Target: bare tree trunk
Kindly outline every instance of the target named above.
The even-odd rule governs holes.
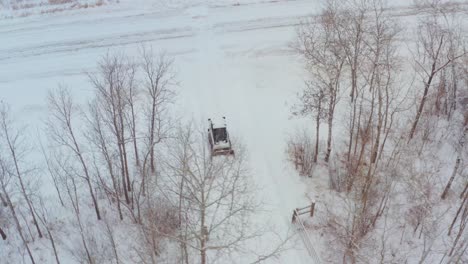
[[[126,172],[126,164],[124,158],[122,143],[121,142],[122,140],[120,135],[117,136],[118,144],[117,143],[118,146],[119,156],[121,168],[120,167],[122,179],[122,188],[124,192],[125,199],[127,204],[130,204],[130,200],[128,192],[127,184],[131,184],[128,182],[127,183]]]
[[[460,222],[458,233],[451,249],[449,256],[453,256],[452,255],[465,229],[468,222],[468,203],[466,203],[465,206]],[[462,203],[462,205],[460,208],[462,207],[464,203]]]
[[[62,198],[62,196],[59,188],[58,177],[56,174],[56,172],[53,167],[48,156],[47,155],[43,145],[42,146],[42,142],[40,142],[41,148],[42,153],[45,159],[47,167],[47,169],[52,178],[54,185],[56,191],[61,205],[63,206],[61,207],[65,207],[65,204]]]
[[[380,147],[380,151],[378,156],[378,160],[380,160],[387,140],[389,133],[390,135],[390,130],[393,124],[393,119],[395,112],[390,113],[390,102],[389,85],[390,87],[389,81],[385,87],[385,101],[384,123],[383,128],[384,126],[384,136],[383,141]],[[389,112],[390,114],[390,121],[389,118]],[[388,68],[391,65],[387,65]],[[387,70],[390,71],[390,69]]]
[[[316,135],[315,150],[314,157],[313,159],[315,163],[317,163],[319,150],[319,146],[320,130],[320,125],[321,109],[321,101],[319,98],[319,101],[316,118]]]
[[[77,221],[82,244],[85,251],[88,264],[94,264],[93,258],[91,257],[86,240],[84,230],[82,223],[78,206],[78,198],[76,194],[76,186],[74,181],[72,177],[71,179],[73,184],[73,189],[75,194],[73,195],[68,185],[68,183],[66,184],[67,192],[68,195],[71,203],[74,210],[74,213]],[[72,197],[75,196],[75,198]]]
[[[32,241],[34,241],[34,236],[29,224],[29,220],[27,219],[26,218],[22,211],[20,210],[17,211],[17,212],[20,218],[21,219],[22,219],[24,223],[26,223],[26,229],[28,232],[30,238],[31,236]]]
[[[0,228],[0,235],[4,241],[5,239],[6,241],[7,237],[5,233],[1,227]]]
[[[85,181],[89,191],[95,211],[97,219],[101,220],[100,212],[98,202],[95,195],[91,181],[91,176],[81,148],[75,135],[72,119],[73,113],[72,113],[74,105],[72,98],[68,91],[64,88],[60,87],[56,93],[49,93],[49,104],[53,110],[53,116],[55,117],[55,121],[60,123],[60,127],[65,131],[63,131],[66,135],[61,134],[61,132],[55,132],[55,140],[59,143],[70,149],[78,159],[84,174],[83,178]],[[55,126],[58,126],[52,122],[49,124],[52,130],[56,130]]]
[[[150,150],[150,164],[151,174],[154,174],[155,172],[155,164],[154,145],[154,141],[155,127],[156,103],[154,98],[153,100],[151,110],[150,132],[150,140],[149,138],[150,144],[149,142]]]
[[[187,237],[186,233],[182,234],[182,231],[179,237],[180,242],[179,244],[181,249],[181,253],[184,264],[189,264],[189,262],[188,257],[189,259],[186,241],[187,240],[186,235]],[[179,196],[178,213],[178,217],[179,225],[183,224],[182,223],[183,215],[183,196],[181,195]],[[184,186],[185,180],[186,179],[182,178],[180,184],[179,193],[182,194],[184,190]],[[183,171],[186,171],[186,168],[183,168]],[[185,224],[185,230],[187,227]],[[188,231],[184,230],[184,233]]]
[[[452,87],[451,95],[449,90],[449,95],[448,102],[449,100],[448,113],[448,118],[451,119],[452,115],[452,113],[456,110],[457,106],[457,99],[458,83],[456,67],[455,63],[451,63]],[[450,54],[451,58],[456,56],[453,46],[451,42]]]
[[[445,199],[447,194],[451,187],[451,185],[457,173],[459,166],[461,162],[461,158],[459,157],[457,157],[456,163],[451,176],[441,196],[441,199]]]
[[[49,236],[54,253],[55,259],[57,264],[60,264],[60,260],[59,259],[57,250],[56,246],[55,241],[51,232],[50,228],[46,227],[46,230]]]
[[[40,203],[41,213],[38,213],[36,210],[36,213],[43,226],[45,227],[51,243],[52,248],[54,253],[55,259],[57,264],[60,264],[60,261],[58,255],[57,249],[53,235],[49,226],[48,220],[47,220],[46,216],[45,207],[41,198]]]
[[[327,149],[326,154],[324,160],[326,162],[328,162],[330,157],[331,151],[332,138],[333,124],[333,111],[332,109],[329,113],[328,122],[328,130],[327,145]]]
[[[97,220],[101,220],[100,212],[97,200],[94,193],[93,188],[91,184],[91,180],[88,178],[87,177],[86,182],[88,186],[89,192],[90,192],[94,207],[97,218]]]
[[[430,86],[435,75],[435,66],[436,62],[434,61],[432,68],[433,68],[433,71],[429,77],[427,82],[425,85],[423,95],[419,103],[419,104],[415,119],[413,122],[411,130],[409,136],[409,142],[413,137],[415,132],[420,118],[424,108]]]
[[[353,103],[352,101],[352,110],[353,108],[351,115],[350,127],[348,152],[347,159],[348,163],[350,161],[352,148],[353,144],[353,140],[354,134],[356,117],[357,107],[357,97],[356,95],[356,99]]]
[[[465,255],[466,257],[465,252],[467,251],[468,247],[468,243],[465,239],[465,241],[464,245],[460,245],[460,250],[461,252],[459,253],[457,258],[454,263],[456,264],[460,263],[464,263],[462,261],[462,259]]]
[[[132,191],[130,178],[129,177],[128,154],[127,156],[127,154],[125,140],[125,130],[124,115],[123,111],[119,111],[120,134],[121,141],[121,145],[124,163],[125,174],[127,182],[127,188],[128,192]],[[123,106],[121,106],[122,102],[120,102],[122,99],[122,95],[120,94],[120,90],[118,90],[119,96],[118,94],[119,105],[119,109],[123,109]]]
[[[202,193],[201,198],[201,207],[200,214],[201,218],[200,225],[200,252],[201,264],[206,264],[207,262],[206,250],[207,236],[208,236],[207,232],[207,228],[205,224],[205,220],[206,214],[204,206],[205,206],[205,200],[204,202],[205,197],[204,192],[205,191],[201,190]]]
[[[467,194],[468,188],[468,181],[467,181],[463,190],[461,193],[459,198],[462,199],[464,196],[466,192]]]
[[[465,211],[468,207],[468,202],[467,204],[468,197],[468,193],[467,193],[464,198],[458,209],[454,218],[449,228],[448,232],[448,236],[450,236],[453,228],[459,216],[462,211],[462,210],[466,205]],[[461,220],[460,222],[462,222]]]
[[[20,169],[19,165],[19,161],[17,155],[17,148],[16,144],[17,136],[11,137],[10,132],[11,134],[7,118],[8,120],[6,109],[1,109],[1,126],[11,157],[13,161],[15,173],[19,181],[21,189],[21,192],[27,204],[30,213],[33,219],[33,223],[37,230],[39,237],[40,238],[44,237],[43,236],[37,221],[36,216],[34,213],[33,206],[30,198],[27,193],[25,185],[23,179],[23,175]],[[8,195],[5,190],[4,191],[5,195]]]
[[[447,49],[447,42],[452,41],[450,33],[451,29],[442,28],[437,22],[432,21],[430,22],[425,22],[422,24],[418,33],[418,46],[420,54],[420,61],[416,61],[417,65],[422,68],[426,77],[423,81],[424,86],[423,95],[419,102],[417,112],[410,131],[408,142],[413,138],[419,121],[424,110],[424,108],[429,92],[429,90],[439,71],[444,69],[458,59],[466,54],[466,51],[461,52],[457,56],[456,51]],[[424,69],[424,64],[426,60],[431,64],[430,69]],[[437,17],[432,19],[436,21]],[[448,58],[444,61],[441,61],[446,58]]]
[[[142,68],[145,76],[145,81],[144,86],[149,99],[149,104],[147,109],[148,127],[148,145],[150,157],[149,164],[151,174],[154,175],[156,171],[155,158],[155,145],[165,136],[163,131],[164,119],[161,115],[166,109],[168,104],[171,102],[175,94],[170,88],[174,78],[172,71],[173,60],[167,58],[164,53],[160,54],[156,60],[152,50],[149,50],[144,48],[141,55],[143,62]]]
[[[120,193],[119,185],[117,177],[115,173],[113,162],[112,155],[109,149],[108,143],[106,141],[106,135],[104,134],[104,130],[102,122],[102,114],[96,104],[90,105],[90,110],[92,117],[93,121],[91,125],[93,129],[94,133],[93,142],[98,148],[106,163],[108,172],[111,179],[113,192],[114,192],[113,196],[116,201],[120,221],[123,220],[123,216],[121,208]]]
[[[2,182],[2,188],[3,192],[5,195],[6,200],[8,204],[17,228],[17,230],[27,251],[32,264],[34,264],[36,263],[33,256],[28,244],[24,236],[20,223],[15,210],[8,194],[6,191],[5,187]]]
[[[337,97],[337,93],[338,80],[336,80],[337,83],[332,86],[334,87],[330,87],[329,112],[328,110],[328,130],[327,145],[327,149],[324,161],[328,163],[331,154],[332,148],[332,139],[333,135],[332,134],[333,130],[334,112],[336,104]]]
[[[120,262],[118,253],[117,249],[117,245],[115,240],[114,235],[112,228],[108,222],[106,218],[105,220],[106,232],[111,243],[112,248],[116,262],[116,264],[119,264]]]
[[[2,203],[3,207],[7,207],[8,205],[1,192],[0,194],[0,202]]]
[[[371,156],[371,163],[373,164],[376,162],[378,151],[379,150],[381,133],[383,122],[383,115],[382,111],[383,103],[383,99],[381,89],[380,87],[377,87],[378,97],[378,114],[377,112],[378,117],[377,124],[377,128],[375,133],[376,137],[374,145]]]
[[[130,107],[130,119],[129,126],[133,144],[134,152],[136,163],[137,168],[141,167],[140,166],[140,161],[138,148],[137,139],[137,116],[135,110],[135,102],[136,104],[135,97],[136,97],[135,93],[137,93],[136,89],[134,86],[133,81],[133,77],[131,78],[128,96],[128,103]],[[131,76],[134,76],[135,69],[132,66],[132,70],[133,74]]]

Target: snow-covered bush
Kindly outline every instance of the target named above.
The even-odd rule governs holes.
[[[288,139],[287,144],[287,151],[288,160],[294,164],[295,168],[299,173],[300,175],[305,176],[312,177],[313,169],[315,165],[314,156],[316,155],[314,145],[313,145],[310,131],[304,128],[304,129],[298,131]]]

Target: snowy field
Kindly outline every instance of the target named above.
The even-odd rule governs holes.
[[[62,85],[69,87],[77,100],[84,104],[93,92],[86,74],[96,72],[97,63],[102,56],[109,52],[121,52],[136,56],[143,46],[166,52],[174,58],[178,82],[176,116],[183,120],[199,120],[204,123],[209,117],[226,116],[231,135],[242,140],[248,150],[253,179],[261,188],[260,196],[267,204],[268,211],[259,214],[258,219],[274,226],[283,233],[291,228],[291,215],[294,208],[306,206],[313,200],[318,201],[318,211],[321,197],[317,192],[327,188],[327,182],[319,177],[312,182],[299,176],[287,161],[285,151],[287,138],[295,128],[305,124],[309,126],[314,121],[303,119],[291,119],[291,107],[306,78],[302,61],[291,51],[290,44],[296,35],[295,27],[305,18],[318,12],[321,6],[320,1],[304,0],[257,0],[219,1],[185,0],[135,1],[107,1],[92,8],[76,8],[44,14],[35,11],[23,16],[5,0],[0,22],[0,99],[11,105],[15,117],[20,123],[28,126],[28,132],[33,138],[47,116],[46,96],[49,89]],[[271,263],[312,263],[299,238],[294,238],[292,249],[282,254],[281,259],[272,259]],[[414,13],[404,0],[391,3],[393,12],[401,17],[401,21],[414,21]],[[311,232],[315,248],[320,256],[329,250],[319,235]],[[103,1],[79,1],[93,6]],[[48,9],[42,5],[35,10]],[[44,192],[49,192],[46,185]]]

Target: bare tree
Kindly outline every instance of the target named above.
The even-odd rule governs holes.
[[[451,176],[441,196],[441,199],[445,199],[451,187],[451,185],[457,173],[461,162],[461,158],[459,157],[457,157],[455,165]]]
[[[318,159],[319,148],[320,130],[320,125],[322,120],[326,118],[326,113],[328,112],[326,108],[327,90],[319,84],[315,85],[312,81],[306,82],[307,88],[303,90],[302,94],[299,99],[300,101],[299,105],[294,107],[299,109],[293,109],[293,115],[298,115],[303,116],[311,114],[315,115],[316,138],[315,145],[315,150],[313,160],[316,163]]]
[[[179,131],[177,138],[170,142],[170,153],[165,164],[171,174],[169,186],[160,186],[160,190],[174,205],[178,206],[183,213],[179,214],[182,236],[174,236],[173,238],[184,244],[198,255],[200,263],[204,264],[209,263],[211,258],[221,257],[226,254],[234,254],[247,249],[244,247],[248,241],[261,237],[263,230],[256,229],[250,220],[260,207],[254,195],[255,187],[249,180],[249,173],[245,151],[240,144],[233,144],[236,149],[235,157],[226,156],[211,158],[205,142],[206,135],[198,132],[189,126]],[[281,249],[277,249],[271,254],[263,254],[267,258],[276,256]]]
[[[38,215],[38,219],[40,220],[42,224],[45,228],[49,237],[54,254],[55,258],[57,264],[60,264],[60,262],[58,254],[56,241],[52,232],[53,228],[52,226],[51,228],[51,224],[47,217],[50,213],[47,210],[41,197],[40,200],[40,211],[36,210],[36,214]]]
[[[413,138],[420,119],[424,111],[425,104],[428,99],[430,89],[436,83],[440,73],[459,59],[466,55],[466,50],[460,50],[460,46],[453,44],[459,41],[459,35],[453,33],[455,29],[441,23],[441,14],[437,12],[433,12],[419,22],[417,33],[417,38],[415,56],[415,68],[421,79],[423,88],[422,95],[417,106],[416,116],[413,121],[409,135],[409,141]],[[432,10],[443,10],[437,1],[432,4]]]
[[[135,115],[131,113],[134,109],[134,105],[129,103],[129,98],[134,98],[128,94],[134,88],[135,82],[135,69],[134,64],[130,62],[128,58],[122,55],[115,55],[107,54],[99,64],[99,72],[96,74],[89,74],[89,78],[95,89],[96,102],[102,115],[103,124],[110,130],[114,139],[111,142],[118,152],[122,189],[127,204],[131,204],[130,195],[132,183],[130,176],[129,154],[127,150],[127,133],[132,134],[128,130],[128,121],[127,117],[132,117],[130,122],[134,127]]]
[[[110,245],[112,249],[116,264],[119,264],[120,262],[120,258],[119,258],[117,242],[115,236],[115,232],[114,227],[112,227],[110,222],[105,215],[104,219],[105,229],[105,233],[110,243]]]
[[[459,223],[457,235],[449,252],[449,257],[453,254],[456,249],[457,244],[461,241],[460,240],[464,234],[466,235],[465,229],[468,224],[468,192],[463,199],[450,226],[449,229],[448,235],[450,236],[453,229],[457,220],[458,219],[459,219]]]
[[[147,144],[150,154],[149,164],[151,173],[154,174],[156,170],[155,165],[155,145],[168,136],[169,122],[170,121],[167,114],[168,106],[173,101],[175,94],[174,90],[172,88],[174,84],[173,60],[171,59],[164,53],[157,55],[153,53],[152,49],[143,48],[141,54],[142,60],[143,84],[144,93],[148,99],[145,108],[145,113],[147,121]]]
[[[312,177],[314,168],[316,164],[314,160],[317,156],[314,147],[313,141],[310,136],[310,130],[304,128],[296,131],[288,137],[287,144],[287,154],[290,161],[294,164],[295,168],[301,176],[305,176]]]
[[[103,158],[107,174],[110,178],[111,183],[109,185],[104,177],[100,176],[102,174],[98,168],[95,169],[98,172],[100,185],[107,193],[111,195],[111,199],[116,201],[119,218],[123,221],[123,213],[122,213],[120,197],[122,190],[120,187],[120,182],[117,173],[118,169],[116,165],[119,161],[114,158],[119,155],[113,150],[111,142],[112,135],[107,132],[103,118],[103,115],[100,111],[98,103],[94,101],[89,104],[89,113],[88,122],[90,129],[88,136],[89,141],[95,146]]]
[[[303,23],[299,28],[297,34],[297,40],[294,46],[297,52],[303,56],[310,74],[314,81],[314,84],[322,87],[327,91],[326,98],[328,105],[327,121],[328,125],[327,149],[324,160],[328,163],[332,148],[333,125],[335,110],[339,97],[339,90],[341,77],[346,59],[343,53],[343,49],[338,43],[338,36],[336,31],[333,26],[338,16],[336,6],[330,4],[319,16],[311,21]]]
[[[53,181],[55,189],[57,193],[60,203],[64,208],[65,206],[64,199],[62,198],[62,194],[60,188],[60,178],[56,167],[54,167],[53,162],[49,156],[44,146],[43,145],[41,140],[39,139],[42,154],[45,160],[46,166],[49,173]]]
[[[77,189],[77,183],[73,174],[72,171],[73,168],[71,168],[65,164],[61,164],[62,174],[61,176],[63,184],[66,190],[66,193],[69,199],[70,204],[73,210],[73,213],[75,217],[76,223],[81,240],[81,245],[85,255],[84,260],[89,264],[94,264],[95,261],[91,252],[86,233],[82,220],[80,213],[79,200]]]
[[[0,194],[0,201],[3,206],[3,207],[7,207],[8,205],[5,199],[1,193]]]
[[[344,189],[337,184],[346,185],[346,193],[343,202],[345,209],[336,213],[330,210],[327,227],[333,238],[340,242],[343,252],[342,262],[369,262],[364,249],[367,236],[374,232],[380,218],[388,209],[393,180],[391,174],[395,167],[389,161],[392,157],[386,155],[385,148],[397,112],[401,111],[399,98],[402,94],[394,84],[399,72],[399,64],[397,48],[398,25],[388,13],[383,1],[347,1],[343,3],[329,1],[325,11],[331,35],[330,40],[340,58],[344,58],[338,82],[340,87],[349,87],[351,97],[349,114],[349,137],[347,152],[337,153],[338,165],[333,161],[330,167],[330,181],[336,190]],[[346,168],[346,177],[341,176],[341,166]],[[316,22],[314,30],[319,26]]]
[[[77,175],[84,180],[86,184],[93,203],[97,219],[101,219],[98,201],[94,192],[92,181],[92,177],[88,162],[85,157],[85,154],[82,149],[82,146],[79,142],[75,128],[74,113],[76,107],[68,90],[62,87],[49,93],[48,98],[49,108],[51,112],[51,117],[48,123],[48,129],[51,139],[61,146],[72,152],[78,161],[82,170],[82,174]]]
[[[19,235],[25,247],[32,264],[36,263],[29,246],[26,238],[23,232],[23,229],[21,225],[15,208],[9,194],[7,190],[7,186],[11,178],[11,174],[9,173],[9,169],[3,157],[0,154],[0,182],[1,190],[5,197],[6,203],[7,203],[16,226]]]
[[[0,132],[1,130],[0,138],[7,147],[8,154],[11,161],[13,165],[13,173],[18,180],[20,187],[20,191],[27,204],[30,213],[32,217],[34,226],[35,226],[37,231],[40,238],[42,238],[42,233],[40,228],[35,214],[33,208],[33,206],[30,195],[28,195],[28,191],[24,177],[25,172],[21,166],[22,158],[24,155],[26,150],[21,148],[21,144],[22,138],[19,131],[18,131],[12,126],[12,122],[9,115],[7,105],[2,103],[0,105]]]

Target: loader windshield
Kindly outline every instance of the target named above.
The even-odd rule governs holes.
[[[226,128],[215,128],[214,130],[213,128],[213,133],[214,141],[217,142],[223,141],[227,141],[227,135]]]

